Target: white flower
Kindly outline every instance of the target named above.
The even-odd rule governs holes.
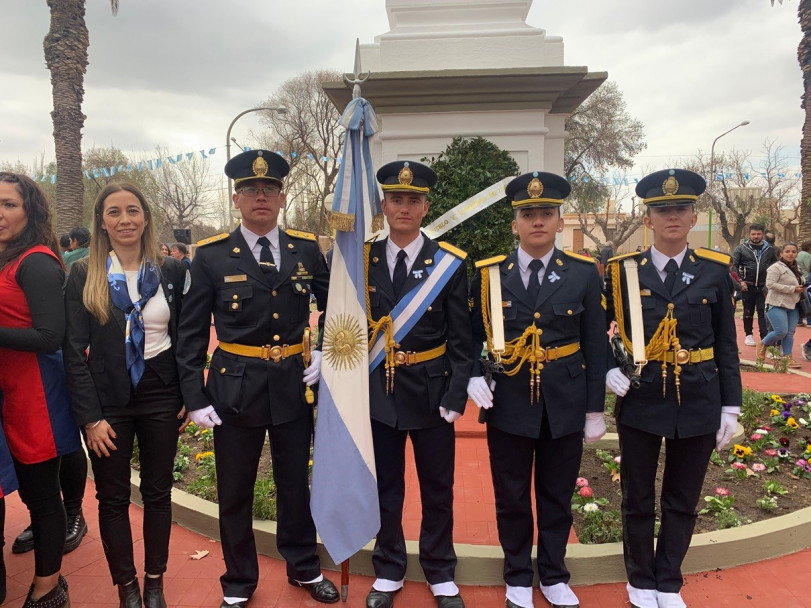
[[[798,418],[800,419],[798,421],[800,425],[804,426],[808,426],[808,421],[803,418]]]
[[[769,431],[768,431],[764,429],[758,429],[754,431],[754,433],[759,434],[765,436],[769,435]]]
[[[595,512],[599,510],[598,504],[591,502],[586,504],[583,507],[583,511],[586,512]]]

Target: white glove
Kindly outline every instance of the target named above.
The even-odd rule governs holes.
[[[606,433],[606,426],[604,416],[602,412],[587,412],[584,430],[584,442],[587,444],[592,443],[603,437]]]
[[[192,422],[199,426],[210,429],[222,424],[222,422],[212,405],[207,406],[207,407],[189,412],[189,416]]]
[[[737,429],[738,414],[724,412],[721,414],[720,427],[716,434],[716,450],[719,452],[725,448],[731,441]]]
[[[467,388],[468,397],[472,399],[479,408],[490,409],[493,405],[493,393],[482,375],[477,377],[470,377]]]
[[[319,381],[322,357],[322,352],[317,350],[311,352],[311,364],[303,371],[303,381],[307,386],[311,386]]]
[[[616,367],[609,370],[606,375],[606,386],[608,390],[619,396],[625,396],[630,386],[630,381],[622,372],[618,367]]]
[[[453,423],[461,417],[461,413],[451,410],[449,410],[441,406],[439,408],[439,412],[442,418],[444,419],[449,423]]]

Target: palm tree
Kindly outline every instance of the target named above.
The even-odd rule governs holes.
[[[83,81],[88,61],[89,34],[85,22],[85,0],[46,0],[51,16],[50,29],[44,40],[44,54],[47,67],[51,73],[53,104],[52,117],[58,179],[56,185],[57,229],[59,233],[68,232],[71,228],[82,224],[83,194],[81,132],[86,117],[82,112],[82,103],[84,94]],[[114,15],[118,12],[119,0],[111,0],[111,7]]]
[[[798,19],[802,33],[802,38],[798,47],[798,60],[803,76],[804,90],[801,100],[801,106],[805,111],[805,116],[801,146],[801,168],[802,176],[801,201],[801,211],[799,225],[799,236],[804,239],[811,239],[811,112],[809,106],[811,99],[811,0],[799,0],[798,7]],[[771,5],[774,5],[775,0],[771,0]],[[781,5],[784,0],[777,0]]]

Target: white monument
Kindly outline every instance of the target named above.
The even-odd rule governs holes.
[[[385,0],[390,31],[376,37],[374,43],[360,45],[362,70],[372,74],[362,85],[362,95],[372,103],[380,122],[380,133],[374,140],[373,154],[376,166],[393,160],[430,158],[441,153],[455,136],[481,136],[510,152],[523,172],[535,169],[563,173],[564,121],[607,77],[605,72],[589,73],[586,67],[564,66],[562,38],[528,25],[525,20],[533,0]],[[324,89],[338,108],[343,109],[351,98],[351,87],[343,83],[324,83]]]

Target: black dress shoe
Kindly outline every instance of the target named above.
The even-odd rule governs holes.
[[[232,604],[227,603],[224,599],[221,604],[220,608],[246,608],[247,604],[247,600],[243,601],[236,602]]]
[[[32,526],[30,525],[22,531],[16,538],[12,546],[12,552],[16,554],[28,552],[34,549],[34,538]]]
[[[155,577],[144,575],[143,602],[144,608],[167,608],[163,590],[163,575]]]
[[[446,596],[440,595],[434,597],[437,601],[438,608],[464,608],[465,606],[460,594],[457,594],[453,596]]]
[[[568,605],[551,604],[552,608],[579,608],[579,602],[578,604]]]
[[[340,597],[338,590],[332,582],[326,578],[314,583],[303,583],[288,577],[288,584],[306,589],[310,594],[312,598],[321,603],[334,603],[339,601]]]
[[[399,590],[390,592],[380,591],[373,589],[371,589],[366,599],[366,608],[392,608],[394,601],[394,596]]]
[[[87,525],[81,510],[76,515],[68,516],[67,523],[67,527],[64,552],[66,554],[77,548],[88,531]]]
[[[123,585],[118,585],[119,604],[119,608],[141,608],[142,604],[141,594],[137,578],[127,584]]]
[[[521,608],[516,604],[512,602],[508,599],[507,600],[506,598],[505,603],[506,608]]]

